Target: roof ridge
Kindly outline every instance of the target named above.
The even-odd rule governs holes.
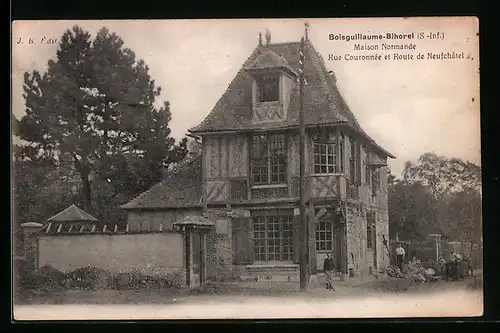
[[[275,45],[280,46],[289,45],[298,44],[302,43],[300,41],[297,41],[293,42],[287,42],[275,43],[271,43],[267,45],[263,45],[264,47],[275,46]]]

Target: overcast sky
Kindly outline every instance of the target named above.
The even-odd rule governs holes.
[[[399,176],[406,160],[415,160],[423,152],[432,152],[450,157],[459,157],[480,165],[479,93],[477,23],[473,18],[422,19],[309,19],[309,39],[325,60],[328,69],[335,71],[339,89],[363,128],[382,146],[395,155],[396,159],[389,162],[392,171]],[[60,38],[64,31],[77,24],[90,32],[93,38],[99,29],[105,26],[123,38],[126,47],[130,48],[149,65],[151,75],[162,88],[159,104],[170,101],[172,114],[171,130],[176,138],[184,137],[188,129],[200,123],[211,110],[239,69],[258,43],[258,33],[270,29],[273,42],[299,41],[304,32],[304,20],[186,20],[168,21],[162,20],[144,21],[51,21],[15,22],[13,28],[12,91],[12,111],[17,118],[24,114],[24,101],[22,96],[23,72],[35,69],[45,72],[49,58],[54,58],[58,45],[40,43],[41,39]],[[371,54],[375,51],[353,51],[354,42],[329,41],[329,33],[349,35],[357,33],[371,34],[392,32],[405,33],[421,32],[444,32],[444,40],[415,41],[417,49],[408,53],[447,52],[463,52],[472,59],[456,60],[371,61],[328,61],[328,54]],[[21,36],[25,41],[25,45],[15,45]],[[29,45],[26,40],[31,37],[35,43]],[[395,53],[378,50],[382,55]]]

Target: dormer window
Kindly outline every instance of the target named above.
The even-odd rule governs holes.
[[[258,86],[259,102],[268,102],[279,101],[280,91],[279,86],[280,88],[279,79],[280,79],[278,74],[272,74],[266,75],[261,77],[257,82]]]
[[[245,67],[246,72],[252,77],[252,119],[253,123],[271,122],[282,121],[286,119],[292,91],[297,74],[290,66],[286,58],[282,55],[278,54],[272,50],[270,45],[259,48],[255,59]]]

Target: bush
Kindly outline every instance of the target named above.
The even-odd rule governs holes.
[[[103,269],[89,266],[77,269],[73,271],[67,275],[66,285],[70,288],[91,290],[102,289],[106,289],[112,287],[113,283],[113,279],[111,273]]]
[[[27,290],[40,289],[52,290],[57,289],[61,289],[63,285],[66,278],[66,274],[50,266],[46,265],[39,269],[37,269],[32,272],[23,272],[20,278],[20,287]]]
[[[151,276],[145,275],[139,271],[135,270],[130,272],[119,273],[115,276],[114,281],[114,288],[122,290],[147,289],[172,288],[180,288],[180,281],[182,272],[178,271],[170,273],[159,275]]]

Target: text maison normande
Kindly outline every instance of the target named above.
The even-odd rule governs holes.
[[[386,35],[378,34],[369,35],[358,33],[351,35],[333,34],[329,34],[329,40],[355,41],[364,40],[410,40],[415,39],[415,33],[404,34],[388,33]],[[359,43],[355,43],[353,47],[354,51],[376,51],[380,50],[384,51],[391,50],[416,50],[416,43],[400,43],[396,44],[382,43],[381,45],[375,44]],[[418,58],[421,59],[439,60],[456,59],[464,59],[464,52],[439,52],[441,53],[426,52],[425,56]],[[381,60],[381,56],[376,54],[374,55],[368,55],[364,56],[360,59],[354,59],[358,56],[345,55],[345,60]],[[393,60],[413,60],[414,57],[411,53],[406,55],[394,54]],[[331,54],[328,55],[328,60],[339,60],[341,59]]]

